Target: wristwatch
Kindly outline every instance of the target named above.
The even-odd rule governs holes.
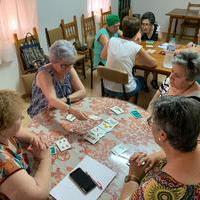
[[[67,100],[66,102],[70,107],[71,103],[71,100],[68,96],[66,99]]]
[[[139,179],[136,177],[132,175],[127,175],[124,180],[125,183],[128,183],[129,181],[133,181],[138,183],[139,185]]]

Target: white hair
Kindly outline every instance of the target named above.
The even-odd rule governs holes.
[[[70,63],[70,64],[75,62],[75,60],[77,53],[75,48],[71,42],[64,40],[56,40],[51,46],[49,52],[50,50],[50,62],[53,63],[57,63],[61,61],[62,60],[64,60]]]

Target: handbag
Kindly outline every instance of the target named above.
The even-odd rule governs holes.
[[[33,72],[37,71],[37,69],[41,66],[45,65],[45,64],[49,63],[49,59],[48,58],[44,53],[43,49],[42,49],[38,40],[29,32],[30,33],[27,33],[24,41],[21,45],[20,47],[20,51],[21,57],[23,62],[26,67],[25,71],[29,72]]]

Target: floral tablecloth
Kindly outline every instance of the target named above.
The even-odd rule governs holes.
[[[94,114],[99,116],[103,119],[96,121],[92,120],[82,121],[76,120],[72,122],[65,121],[65,114],[58,110],[51,111],[42,113],[34,118],[29,126],[30,130],[42,136],[44,140],[48,141],[49,145],[53,144],[57,140],[65,136],[73,147],[71,149],[63,152],[58,151],[56,155],[52,156],[52,167],[51,186],[52,188],[61,180],[87,155],[97,160],[118,173],[115,178],[102,194],[99,199],[106,200],[115,200],[119,198],[120,192],[123,185],[123,181],[128,172],[127,159],[115,155],[111,153],[111,149],[118,144],[123,143],[129,147],[129,151],[132,153],[140,151],[151,152],[159,150],[159,148],[155,143],[149,126],[146,121],[148,114],[147,112],[137,106],[121,100],[115,99],[96,97],[89,98],[86,98],[72,106],[89,114]],[[112,131],[102,138],[94,145],[84,140],[84,136],[89,130],[102,122],[102,120],[109,117],[116,119],[119,123]],[[109,109],[114,106],[118,106],[125,111],[124,114],[116,115]],[[130,112],[135,109],[141,113],[143,117],[139,119],[136,119],[130,115]]]

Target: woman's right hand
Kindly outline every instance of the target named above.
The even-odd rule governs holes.
[[[69,113],[74,115],[78,120],[87,120],[88,118],[87,114],[85,113],[72,108],[69,108]]]

